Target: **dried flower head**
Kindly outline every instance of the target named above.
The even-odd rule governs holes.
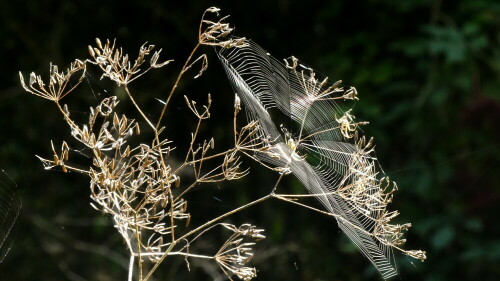
[[[204,45],[217,46],[225,48],[237,47],[241,47],[245,45],[245,38],[236,38],[232,37],[233,28],[229,24],[224,22],[229,16],[225,16],[221,18],[216,22],[206,19],[207,13],[214,13],[219,16],[218,11],[219,13],[220,9],[215,7],[211,7],[206,10],[203,15],[201,23],[200,23],[198,40],[200,44]]]
[[[242,280],[251,280],[257,276],[257,272],[255,268],[245,266],[253,256],[253,250],[252,248],[255,244],[255,242],[246,242],[249,241],[258,241],[266,237],[262,234],[263,229],[258,229],[254,226],[249,224],[244,224],[237,228],[235,225],[229,224],[220,224],[234,233],[229,238],[222,246],[215,256],[215,259],[221,268],[232,281],[231,275],[235,275]]]
[[[96,47],[90,46],[88,48],[90,54],[93,59],[90,62],[99,66],[103,72],[102,77],[107,77],[115,82],[119,85],[125,85],[138,78],[152,68],[159,68],[164,66],[174,60],[168,60],[161,63],[157,63],[162,50],[154,51],[153,53],[154,45],[150,45],[144,44],[140,47],[138,56],[132,63],[128,55],[123,52],[122,48],[115,47],[115,40],[111,43],[108,39],[104,45],[103,45],[100,39],[96,38]],[[149,65],[145,68],[141,68],[149,56]]]
[[[70,66],[65,72],[60,72],[57,65],[50,64],[49,80],[48,85],[44,82],[41,76],[31,72],[28,85],[25,83],[24,78],[20,71],[19,74],[22,87],[28,92],[46,99],[57,102],[73,91],[80,84],[84,77],[86,72],[86,67],[85,63],[77,59]],[[80,73],[74,81],[71,79],[76,73]]]

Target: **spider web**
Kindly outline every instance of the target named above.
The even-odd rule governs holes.
[[[15,184],[3,170],[0,170],[0,264],[8,253],[12,246],[14,239],[13,231],[21,208],[21,201]]]
[[[313,70],[299,64],[294,60],[285,64],[274,58],[250,39],[244,47],[219,50],[218,56],[235,91],[246,107],[246,114],[249,121],[258,121],[261,127],[262,133],[268,140],[271,146],[270,153],[257,153],[256,157],[267,164],[284,168],[296,176],[311,194],[315,196],[328,212],[334,215],[340,228],[380,272],[384,278],[389,278],[397,274],[396,266],[392,249],[387,242],[389,238],[379,234],[380,224],[378,220],[385,212],[385,205],[376,201],[380,193],[380,181],[377,177],[379,166],[371,151],[364,151],[356,142],[357,137],[346,136],[342,131],[338,117],[345,116],[346,112],[334,101],[347,94],[354,88],[345,89],[336,84],[330,87],[326,87],[326,80],[317,80]],[[278,118],[291,120],[288,128],[277,122]]]

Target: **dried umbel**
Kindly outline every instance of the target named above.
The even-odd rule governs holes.
[[[390,223],[398,212],[386,210],[397,187],[387,177],[383,178],[373,153],[372,138],[367,142],[358,127],[367,123],[356,121],[350,110],[341,110],[335,103],[358,98],[354,87],[342,87],[340,82],[329,84],[328,79],[318,80],[313,70],[302,65],[293,57],[283,63],[272,57],[251,41],[230,35],[233,30],[223,17],[215,21],[206,19],[210,15],[218,15],[219,8],[208,8],[202,16],[198,37],[198,42],[184,64],[167,96],[157,98],[164,101],[158,120],[151,120],[149,116],[157,116],[157,112],[147,114],[135,99],[135,92],[128,87],[130,83],[152,70],[169,65],[170,60],[158,64],[160,51],[154,51],[154,45],[143,44],[134,60],[111,40],[96,40],[96,46],[89,46],[90,59],[76,60],[66,72],[59,72],[58,67],[51,64],[48,83],[32,72],[28,85],[21,74],[21,84],[28,93],[53,101],[69,128],[71,138],[63,140],[59,150],[51,141],[53,155],[50,159],[40,158],[46,169],[60,168],[64,172],[76,172],[86,175],[89,179],[91,206],[112,218],[114,226],[123,238],[130,255],[128,280],[149,280],[157,268],[172,255],[184,255],[186,262],[194,258],[214,261],[229,279],[252,280],[256,275],[257,270],[249,265],[255,243],[264,238],[263,230],[249,224],[236,225],[220,222],[226,217],[269,199],[275,198],[303,206],[337,218],[338,225],[386,278],[396,274],[391,250],[396,249],[415,258],[425,259],[425,252],[403,250],[404,234],[411,224],[395,225]],[[220,47],[219,57],[236,92],[233,115],[233,145],[221,151],[216,148],[214,138],[200,138],[200,129],[210,120],[213,103],[212,95],[208,94],[204,104],[184,95],[185,110],[191,113],[196,125],[185,133],[192,135],[180,157],[174,158],[171,152],[178,149],[170,131],[162,125],[171,100],[182,78],[197,64],[201,64],[195,80],[209,67],[206,54],[194,56],[201,45]],[[203,188],[206,183],[219,183],[242,179],[250,171],[243,166],[243,158],[252,159],[279,174],[279,179],[269,187],[269,193],[196,226],[189,224],[194,213],[189,210],[189,194]],[[86,122],[73,120],[71,107],[60,102],[81,84],[90,65],[102,71],[101,78],[113,81],[125,92],[127,98],[120,101],[116,96],[103,97],[89,109]],[[208,239],[205,234],[218,226],[230,230],[230,235],[215,254],[196,252],[192,245],[197,239]],[[294,174],[311,194],[278,194],[277,190],[282,178]],[[269,112],[276,109],[293,121],[295,126],[291,128],[275,123]],[[317,198],[326,211],[303,204],[298,199],[309,196]],[[74,151],[86,154],[92,161],[86,166],[72,161]],[[120,113],[119,104],[129,101],[136,110],[134,115]],[[243,106],[248,121],[241,126],[237,120]]]
[[[228,23],[224,22],[229,16],[222,17],[215,22],[207,19],[206,16],[210,13],[214,13],[218,15],[220,8],[212,7],[207,9],[203,15],[200,25],[198,39],[201,44],[206,45],[217,46],[226,48],[237,47],[243,47],[246,43],[244,38],[232,37],[233,29]]]
[[[33,94],[49,100],[55,101],[56,102],[63,98],[79,86],[85,75],[86,71],[86,67],[85,63],[79,60],[75,60],[65,72],[60,72],[57,65],[50,64],[50,71],[48,85],[43,81],[42,76],[36,75],[33,71],[30,75],[28,84],[25,83],[23,75],[19,72],[21,84],[25,90]],[[76,79],[76,83],[70,83],[72,79]]]
[[[233,274],[242,280],[250,280],[257,276],[256,269],[245,265],[247,264],[253,256],[253,251],[252,247],[256,244],[254,241],[258,241],[266,237],[262,234],[263,229],[257,229],[253,226],[249,224],[245,224],[237,228],[233,225],[229,224],[220,224],[234,233],[227,239],[227,240],[219,250],[215,256],[215,259],[225,273],[229,276]]]
[[[129,58],[129,54],[124,54],[122,48],[115,47],[115,42],[111,43],[108,39],[104,45],[100,39],[96,39],[96,47],[91,46],[87,47],[92,58],[91,62],[99,66],[103,72],[102,77],[107,77],[120,85],[125,85],[138,78],[152,68],[160,68],[166,65],[172,61],[171,59],[158,64],[158,60],[161,52],[161,49],[152,53],[155,45],[147,45],[147,42],[141,46],[137,57],[132,63]],[[143,65],[148,61],[145,59],[149,57],[149,66],[145,68]]]

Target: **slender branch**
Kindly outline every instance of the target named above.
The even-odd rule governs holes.
[[[194,48],[190,54],[183,67],[178,75],[176,80],[166,100],[159,118],[156,124],[156,129],[158,129],[165,114],[168,105],[177,87],[191,60],[197,49],[201,46],[199,42]]]
[[[339,215],[338,215],[328,212],[312,207],[306,204],[301,203],[291,199],[286,196],[281,195],[277,194],[274,194],[273,197],[283,201],[295,204],[309,209],[325,215],[331,216],[337,218],[343,218]],[[295,197],[297,196],[292,196]]]
[[[205,259],[214,259],[214,256],[202,255],[198,254],[194,254],[178,251],[174,252],[170,252],[167,254],[171,256],[174,255],[180,255],[188,257],[200,258]],[[162,256],[162,253],[156,253],[152,252],[154,253],[142,253],[142,256],[156,256],[161,254]]]
[[[173,173],[176,174],[182,169],[187,166],[190,165],[203,161],[209,160],[218,157],[231,153],[238,149],[236,148],[232,148],[223,152],[200,158],[196,160],[192,160],[184,163],[179,166]]]
[[[169,254],[175,245],[180,241],[186,238],[210,225],[215,223],[220,220],[251,206],[262,202],[270,198],[274,197],[272,193],[255,200],[230,211],[211,220],[190,231],[182,236],[172,243],[163,255],[144,278],[143,281],[147,281],[153,273],[161,263]],[[283,176],[281,175],[276,184],[277,185]]]
[[[125,91],[136,109],[148,124],[155,132],[155,134],[158,128],[154,126],[147,116],[145,114],[138,105],[130,92],[127,85],[124,86]]]
[[[393,247],[404,252],[406,251],[404,250],[386,242],[386,241],[382,239],[378,236],[373,233],[369,232],[362,228],[353,224],[343,217],[343,216],[321,210],[302,203],[296,201],[282,196],[274,194],[273,197],[291,203],[295,204],[325,215],[333,217],[341,221],[346,224],[348,224],[367,235],[373,237],[383,244],[389,246]]]
[[[135,226],[135,238],[137,241],[138,260],[139,276],[139,280],[142,280],[142,276],[143,272],[142,263],[141,249],[142,245],[141,241],[140,232],[138,228],[138,224],[136,223]],[[137,213],[134,213],[134,218],[135,222],[137,222]]]
[[[200,126],[203,119],[202,118],[198,118],[198,121],[195,129],[193,134],[192,135],[192,140],[191,140],[189,148],[186,154],[186,156],[184,162],[187,162],[189,158],[189,155],[193,153],[194,151],[193,146],[195,142],[197,135],[199,131]]]
[[[135,259],[134,255],[130,255],[128,274],[128,281],[132,281],[133,280],[133,276],[134,260]]]

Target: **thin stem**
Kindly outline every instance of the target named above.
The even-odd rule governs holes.
[[[124,88],[128,96],[135,107],[140,114],[148,124],[155,132],[155,135],[158,128],[154,126],[150,120],[149,120],[145,114],[138,105],[130,92],[127,85],[125,85]]]
[[[136,222],[135,227],[135,238],[137,241],[138,260],[139,276],[139,280],[141,281],[142,279],[142,262],[141,251],[141,247],[142,245],[138,227],[138,225]],[[135,213],[134,216],[134,221],[138,222],[137,221],[137,213]]]
[[[188,162],[185,162],[178,167],[173,173],[174,174],[176,174],[185,167],[189,165],[191,165],[197,163],[201,161],[204,161],[218,157],[223,156],[230,153],[235,152],[233,151],[237,149],[235,148],[233,148],[226,151],[208,156],[200,158],[196,160],[192,160]]]
[[[295,204],[317,212],[323,214],[333,217],[341,221],[346,224],[347,224],[369,236],[372,236],[383,244],[389,246],[394,246],[390,244],[389,244],[373,233],[369,232],[362,228],[358,226],[353,224],[350,222],[345,218],[343,216],[321,210],[310,206],[290,199],[282,196],[274,194],[273,197],[274,197],[281,200]]]
[[[191,60],[194,54],[201,45],[198,43],[194,48],[190,54],[179,74],[166,100],[159,118],[156,124],[156,129],[158,129],[160,125],[166,111],[168,105],[177,87]]]
[[[205,259],[214,259],[214,257],[212,256],[205,255],[193,254],[182,252],[171,252],[167,255],[180,255],[188,257],[200,258]]]
[[[201,118],[198,118],[198,120],[195,131],[194,132],[192,135],[192,139],[190,145],[190,146],[187,153],[184,162],[186,163],[190,157],[188,156],[194,152],[193,146],[195,142],[202,120]]]
[[[170,206],[170,223],[172,228],[171,233],[171,240],[172,242],[175,241],[175,228],[174,215],[174,211],[175,203],[171,189],[169,189],[168,192],[169,199],[171,203]]]
[[[79,128],[78,127],[74,122],[64,110],[61,106],[57,100],[56,102],[55,102],[58,108],[63,115],[64,118],[69,125],[75,128]],[[80,131],[79,133],[81,133]]]
[[[233,214],[249,207],[274,197],[272,192],[265,196],[248,203],[221,215],[209,221],[190,231],[182,236],[172,243],[157,263],[153,267],[145,277],[143,281],[147,281],[153,273],[161,263],[169,254],[175,245],[180,241],[186,238],[212,224],[216,223],[216,222]],[[273,188],[273,191],[280,181],[283,175],[282,174]]]
[[[296,201],[288,198],[288,197],[292,197],[290,196],[286,196],[279,194],[274,194],[274,197],[280,200],[298,205],[302,207],[307,208],[309,209],[325,215],[331,216],[337,218],[342,218],[341,216],[315,208],[310,206]],[[296,197],[297,196],[292,196],[294,197]]]
[[[134,259],[135,259],[134,254],[133,256],[131,253],[129,262],[128,277],[128,281],[132,281],[133,279],[133,275]]]

